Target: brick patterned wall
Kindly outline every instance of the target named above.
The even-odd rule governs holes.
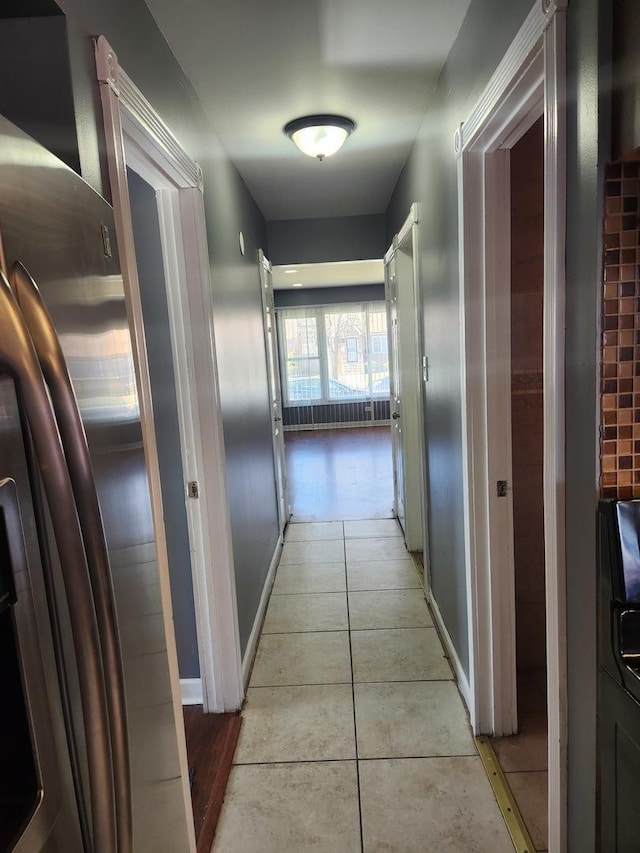
[[[640,198],[640,162],[625,162],[610,165],[607,170],[605,190],[604,254],[604,277],[602,311],[601,386],[601,496],[625,500],[640,497],[640,237],[638,214]]]

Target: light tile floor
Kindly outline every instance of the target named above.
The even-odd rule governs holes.
[[[453,851],[468,853],[512,853],[513,847],[476,751],[464,708],[420,588],[417,576],[394,521],[371,521],[293,524],[289,527],[243,711],[243,725],[212,853],[415,853]]]

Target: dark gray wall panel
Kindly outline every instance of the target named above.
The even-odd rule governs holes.
[[[12,82],[0,88],[0,113],[39,142],[77,172],[80,166],[76,132],[68,52],[66,22],[59,9],[50,16],[24,18],[6,17],[16,10],[5,9],[3,3],[0,7],[0,79]],[[26,7],[23,14],[29,13]]]
[[[108,190],[101,112],[91,37],[103,33],[117,54],[120,63],[203,170],[206,213],[224,425],[242,647],[244,651],[278,535],[265,353],[262,338],[260,291],[257,268],[257,247],[266,247],[266,231],[263,218],[204,113],[191,84],[179,66],[142,0],[66,0],[64,7],[68,24],[70,59],[82,173],[100,192]],[[244,232],[247,253],[242,257],[237,243],[240,229]]]
[[[612,125],[613,130],[612,155],[614,160],[628,154],[640,145],[640,49],[638,45],[638,33],[640,29],[640,4],[635,0],[617,0],[613,5],[613,85],[614,91]]]
[[[611,4],[606,0],[582,0],[569,6],[567,18],[568,111],[567,116],[567,278],[566,331],[566,508],[568,720],[569,733],[568,752],[568,848],[571,853],[596,850],[596,615],[597,611],[596,520],[598,437],[598,340],[602,262],[603,205],[604,171],[610,152],[610,66]]]
[[[280,220],[267,222],[268,244],[268,256],[272,264],[313,263],[352,260],[365,260],[382,258],[388,248],[385,232],[385,216],[380,214],[312,219]]]
[[[326,305],[378,301],[384,301],[385,297],[384,284],[376,283],[377,284],[354,285],[339,287],[291,289],[283,290],[275,290],[274,295],[275,308]]]
[[[418,139],[400,177],[387,213],[387,244],[402,225],[413,202],[420,203],[420,266],[423,331],[429,363],[426,419],[431,577],[433,592],[464,668],[468,671],[469,661],[463,526],[461,401],[459,346],[458,222],[456,162],[453,150],[453,135],[459,124],[467,118],[531,7],[529,0],[506,3],[502,0],[474,0],[443,71]]]
[[[170,328],[155,191],[135,173],[128,170],[128,178],[137,262],[145,328],[158,451],[161,462],[161,483],[171,587],[171,594],[177,646],[180,678],[199,678],[199,665],[189,537],[185,501],[185,480],[182,465],[173,358],[170,343]]]

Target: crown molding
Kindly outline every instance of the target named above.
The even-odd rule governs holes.
[[[185,184],[203,191],[203,179],[202,170],[198,163],[191,158],[169,128],[159,116],[152,105],[119,65],[117,56],[104,36],[100,36],[95,43],[96,61],[99,83],[108,87],[118,99],[120,106],[135,123],[145,131],[164,152],[181,174]]]

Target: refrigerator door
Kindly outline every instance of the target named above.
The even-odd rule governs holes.
[[[9,123],[0,118],[0,226],[7,265],[22,261],[36,281],[60,340],[88,442],[112,574],[124,668],[132,785],[134,853],[188,851],[191,819],[187,782],[182,776],[177,732],[183,721],[177,715],[170,672],[153,523],[124,290],[117,257],[112,208],[69,169]],[[58,552],[50,546],[52,571],[58,580],[56,603],[61,614],[60,627],[73,713],[72,738],[79,744],[79,772],[84,782],[79,802],[89,814],[85,732],[78,719],[77,662],[67,623]],[[33,511],[23,512],[27,548],[38,553],[38,533]],[[31,491],[22,474],[16,480],[18,491],[31,504]],[[4,436],[0,428],[0,471],[10,448],[3,448]],[[48,626],[46,602],[36,616]],[[40,530],[40,540],[50,541],[50,530]],[[35,598],[44,601],[42,590]]]
[[[0,369],[11,375],[15,382],[26,428],[30,436],[38,469],[49,506],[54,540],[60,559],[65,599],[68,606],[69,625],[75,649],[81,650],[76,659],[81,711],[86,735],[86,747],[92,822],[93,850],[108,853],[116,849],[113,783],[107,707],[105,699],[100,644],[85,556],[67,464],[38,360],[22,316],[4,274],[0,271]]]
[[[0,766],[0,850],[78,851],[82,846],[68,760],[63,748],[65,742],[60,700],[55,683],[55,665],[46,653],[50,650],[50,637],[46,631],[40,631],[36,617],[40,567],[33,549],[27,549],[18,490],[13,479],[0,479],[0,568],[2,595],[0,618],[0,719],[2,727],[3,760]],[[13,443],[13,471],[27,476],[18,418],[12,422],[6,415],[7,410],[18,413],[10,384],[0,374],[0,405],[6,414],[2,419],[3,446]],[[23,493],[22,509],[25,510],[26,534],[33,517],[27,495]]]
[[[11,286],[33,343],[50,395],[68,467],[90,575],[99,633],[108,712],[116,814],[117,845],[118,853],[132,853],[131,785],[126,702],[120,641],[110,567],[96,487],[84,430],[62,350],[52,321],[36,284],[22,264],[16,263],[11,273]]]

